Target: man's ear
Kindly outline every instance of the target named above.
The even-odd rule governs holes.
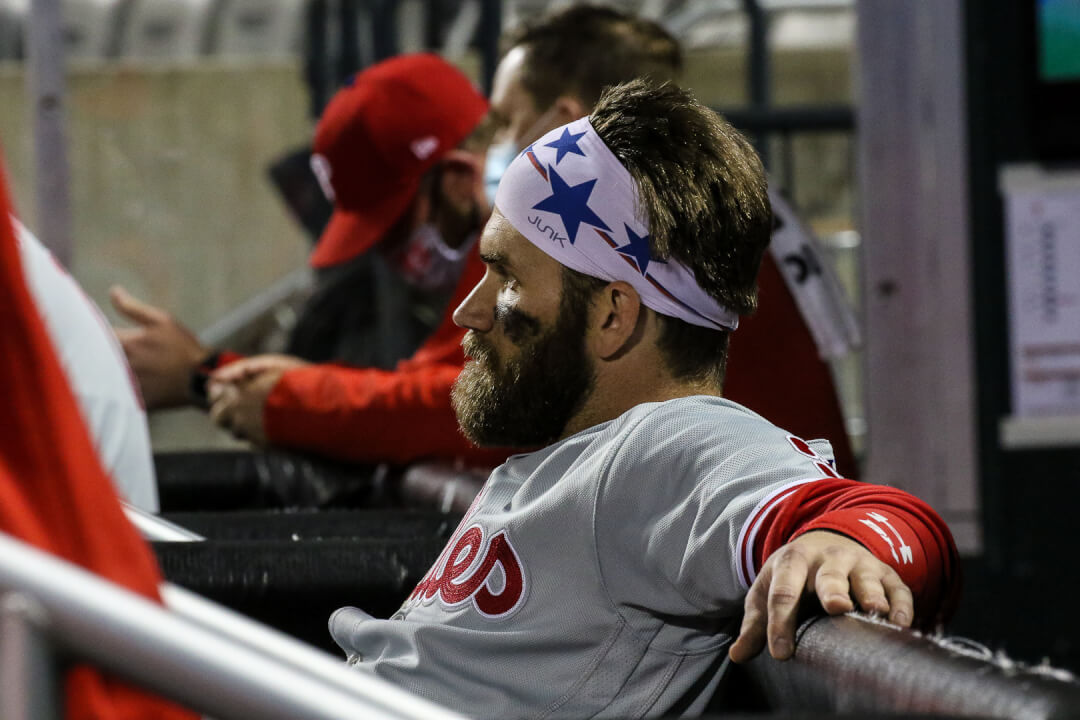
[[[567,94],[559,96],[556,100],[553,107],[556,109],[556,117],[552,126],[557,127],[571,122],[589,114],[586,106],[580,99],[575,96]]]
[[[593,322],[592,343],[595,353],[602,359],[614,359],[632,348],[642,338],[644,314],[639,294],[630,284],[623,281],[614,281],[605,286],[598,294],[593,304],[592,313]]]

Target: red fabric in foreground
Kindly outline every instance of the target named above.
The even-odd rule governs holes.
[[[125,517],[111,483],[102,468],[39,315],[23,279],[20,258],[9,217],[11,208],[5,180],[0,172],[0,398],[4,399],[3,427],[0,433],[0,530],[158,601],[159,572],[150,550]],[[66,678],[66,717],[70,720],[118,720],[195,718],[190,713],[124,685],[84,666],[71,669]]]
[[[878,559],[894,568],[913,593],[915,605],[915,626],[930,629],[944,621],[955,611],[961,584],[959,557],[951,534],[943,519],[925,502],[901,490],[844,479],[824,479],[799,486],[764,519],[762,530],[758,533],[753,552],[755,569],[759,569],[774,551],[799,535],[812,530],[830,530],[851,537],[873,552]],[[900,542],[897,533],[912,549],[907,563],[899,551]]]

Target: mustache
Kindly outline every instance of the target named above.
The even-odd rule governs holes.
[[[490,363],[493,353],[491,346],[474,331],[470,330],[465,335],[461,343],[466,356],[478,362],[485,363]]]

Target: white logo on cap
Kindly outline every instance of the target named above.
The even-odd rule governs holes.
[[[429,158],[437,149],[439,145],[439,140],[434,136],[427,136],[422,138],[415,140],[410,144],[410,148],[417,158],[423,161]]]
[[[310,156],[310,167],[327,199],[333,203],[335,200],[335,194],[331,182],[332,169],[328,160],[320,154],[315,153]]]

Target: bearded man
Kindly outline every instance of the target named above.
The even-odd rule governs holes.
[[[342,460],[406,464],[426,460],[449,461],[459,457],[471,464],[496,464],[511,451],[479,451],[456,432],[450,405],[450,388],[465,361],[460,351],[461,331],[450,321],[450,313],[484,272],[475,252],[471,252],[452,301],[438,330],[412,358],[401,363],[395,372],[331,365],[306,366],[281,356],[258,357],[234,363],[217,372],[214,379],[231,387],[216,400],[213,417],[242,437],[280,447],[311,452]],[[488,150],[484,178],[490,201],[506,166],[530,143],[552,129],[589,113],[604,88],[642,76],[661,81],[676,79],[683,65],[679,42],[656,23],[604,6],[572,5],[512,29],[504,39],[507,50],[497,69],[492,90],[490,120],[498,142]],[[858,472],[829,366],[820,356],[806,320],[772,256],[766,256],[758,280],[764,301],[754,316],[745,319],[729,369],[726,395],[805,437],[830,439],[837,468],[851,478]]]
[[[729,658],[742,662],[767,647],[780,660],[793,653],[796,607],[804,592],[813,593],[830,614],[859,608],[886,614],[894,624],[931,626],[949,609],[956,584],[956,551],[945,524],[928,506],[904,492],[837,477],[826,441],[806,442],[721,395],[729,337],[756,302],[755,278],[769,239],[771,216],[764,173],[751,145],[722,119],[674,86],[635,81],[606,92],[591,115],[558,128],[527,146],[506,169],[479,246],[486,274],[454,313],[470,358],[452,393],[463,431],[478,445],[546,446],[511,458],[493,472],[444,552],[392,619],[379,621],[352,607],[331,616],[330,631],[355,665],[468,715],[487,717],[635,717],[701,713]]]

